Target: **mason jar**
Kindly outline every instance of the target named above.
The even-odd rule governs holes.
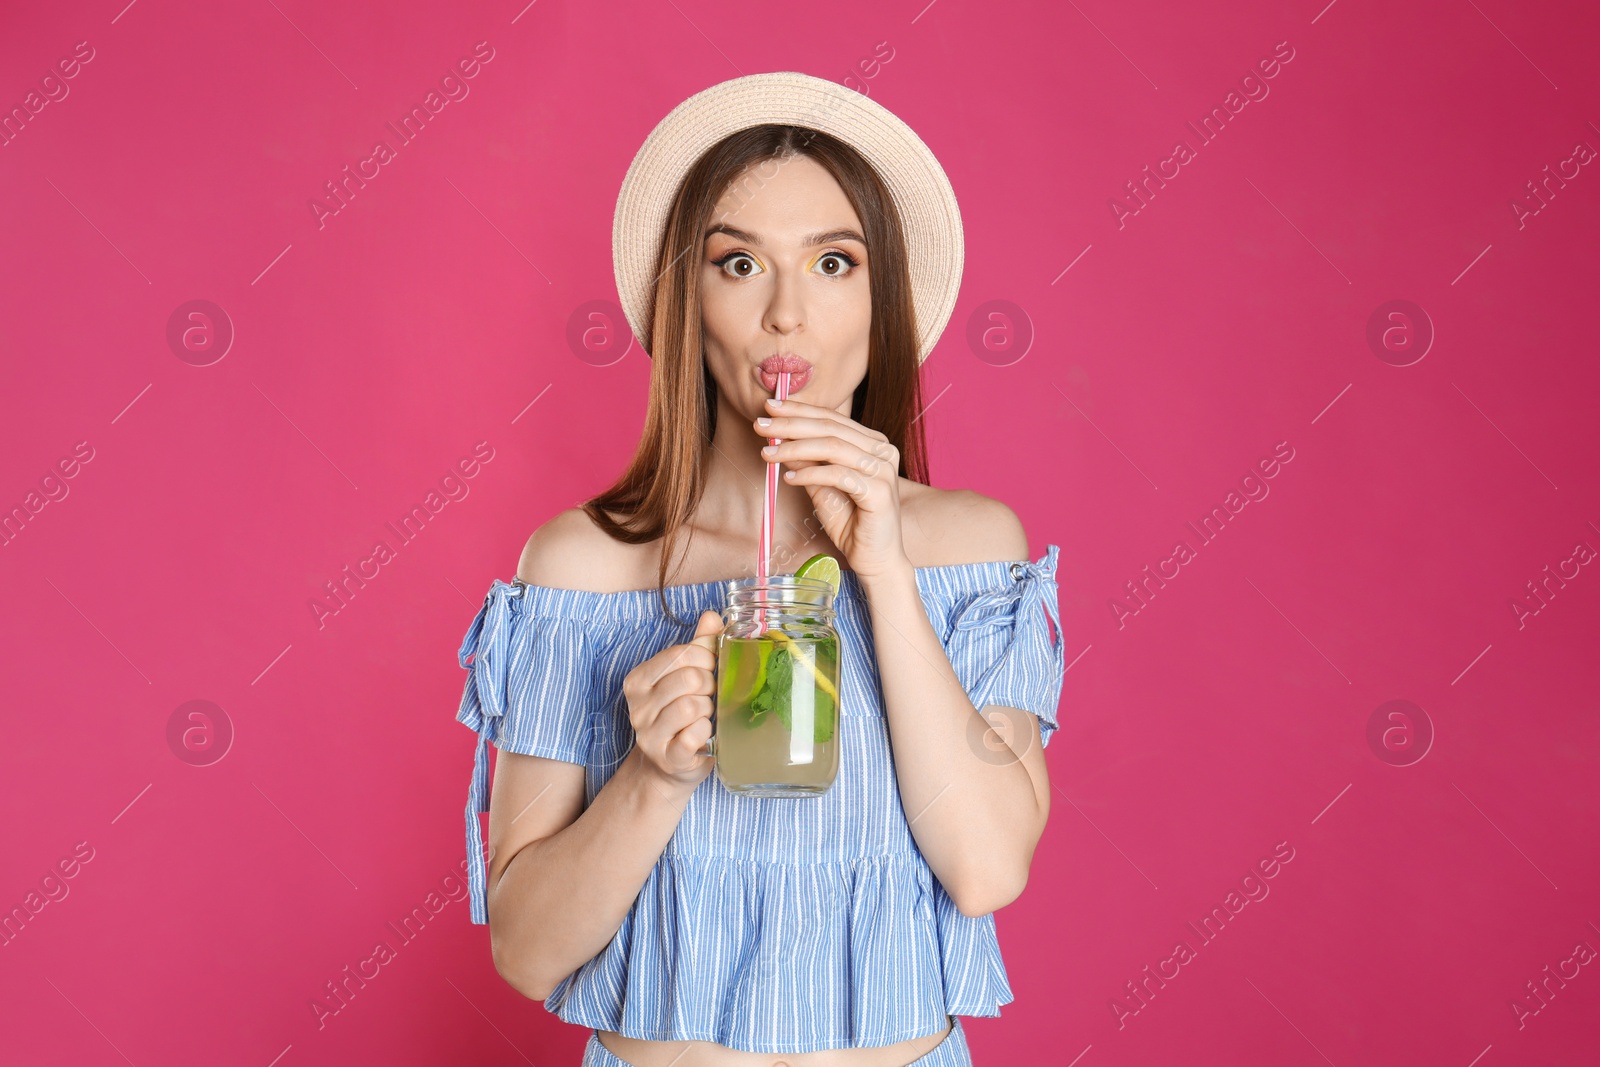
[[[715,757],[718,779],[734,794],[768,797],[800,797],[821,795],[833,785],[839,769],[840,641],[834,626],[833,588],[827,581],[788,575],[740,578],[725,582],[724,630],[719,636],[712,735],[705,750]]]

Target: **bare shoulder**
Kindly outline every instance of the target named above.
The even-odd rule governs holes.
[[[517,576],[530,585],[605,593],[614,591],[618,580],[632,568],[638,547],[617,542],[600,529],[583,509],[574,507],[558,513],[534,531],[524,546],[517,568]]]
[[[1001,501],[969,489],[941,489],[901,479],[903,526],[907,551],[915,566],[939,566],[998,561],[1007,562],[1028,559],[1029,547],[1024,527],[1015,512]]]

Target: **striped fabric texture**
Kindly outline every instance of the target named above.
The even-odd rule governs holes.
[[[835,606],[841,647],[840,772],[831,790],[815,798],[736,797],[713,772],[696,788],[669,843],[610,943],[555,987],[544,1006],[568,1023],[654,1040],[706,1040],[753,1052],[787,1053],[888,1044],[939,1030],[946,1015],[996,1016],[1012,998],[991,915],[970,918],[959,913],[918,850],[896,787],[868,606],[854,572],[845,571]],[[459,648],[458,663],[470,671],[456,719],[479,734],[465,815],[472,923],[487,923],[481,818],[490,796],[487,746],[584,765],[587,802],[591,802],[632,746],[633,734],[621,682],[631,669],[663,648],[689,640],[700,611],[724,606],[724,582],[668,586],[664,595],[683,625],[663,616],[654,588],[605,594],[495,580]],[[1007,706],[1036,715],[1045,745],[1055,729],[1064,671],[1056,576],[1059,548],[1051,544],[1039,560],[916,568],[915,575],[928,617],[974,707]]]

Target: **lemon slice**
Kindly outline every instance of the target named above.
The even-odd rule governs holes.
[[[841,582],[841,569],[837,560],[833,556],[818,553],[807,560],[795,571],[795,577],[816,579],[824,581],[830,585],[832,595],[836,597],[839,593]]]
[[[814,659],[802,650],[802,646],[780,630],[772,629],[767,633],[775,642],[780,642],[790,651],[791,661],[799,665],[812,676],[816,684],[837,703],[839,695],[831,680],[817,669]]]

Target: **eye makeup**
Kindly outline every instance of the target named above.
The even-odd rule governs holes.
[[[848,265],[847,269],[831,274],[823,274],[827,277],[839,278],[848,276],[860,263],[856,258],[840,249],[828,249],[821,253],[808,264],[808,270],[815,267],[817,263],[829,258],[841,259]],[[726,273],[725,267],[729,263],[740,258],[748,259],[761,269],[758,273],[764,273],[766,269],[755,256],[742,249],[733,249],[716,259],[710,261],[713,266]],[[743,278],[755,276],[753,274],[737,275],[730,274],[730,277]]]

